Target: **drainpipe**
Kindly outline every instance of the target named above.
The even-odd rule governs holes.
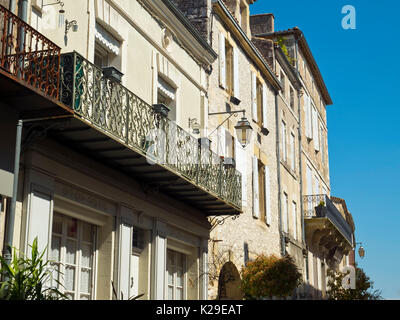
[[[18,191],[19,170],[20,164],[21,142],[22,131],[23,125],[23,120],[19,120],[17,125],[16,142],[15,150],[14,169],[13,189],[13,193],[10,206],[9,215],[7,218],[6,231],[6,238],[4,251],[5,253],[4,257],[7,264],[10,265],[12,258],[12,251],[13,237],[15,216],[17,195]]]
[[[22,19],[25,22],[27,22],[28,8],[28,0],[20,0],[19,3],[18,17]]]
[[[281,246],[281,253],[284,257],[286,253],[286,249],[285,238],[283,234],[282,214],[281,197],[281,181],[280,158],[280,154],[279,123],[279,119],[278,96],[278,91],[276,91],[275,94],[275,103],[276,125],[276,143],[277,165],[277,169],[278,191],[278,201],[279,223],[279,230]]]

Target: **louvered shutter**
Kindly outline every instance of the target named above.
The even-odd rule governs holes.
[[[233,85],[233,95],[238,99],[240,99],[240,83],[239,64],[239,51],[237,47],[233,48],[233,80],[234,78]]]
[[[313,107],[313,133],[314,147],[316,151],[318,151],[320,150],[319,137],[318,114],[318,113],[315,107]]]
[[[264,84],[263,83],[262,90],[262,96],[263,120],[263,127],[266,128],[267,128],[268,123],[267,112],[267,86]]]
[[[122,223],[120,226],[120,270],[119,274],[120,276],[119,280],[120,286],[120,291],[123,296],[120,297],[120,299],[128,300],[130,291],[130,273],[131,251],[131,246],[132,248],[131,242],[132,226],[126,223]]]
[[[266,224],[268,224],[270,226],[272,222],[271,204],[270,187],[270,178],[269,167],[265,166],[265,193],[266,213],[266,220],[265,218]]]
[[[218,155],[223,157],[227,156],[225,155],[226,147],[226,143],[225,130],[223,127],[219,127],[218,130]]]
[[[247,183],[247,174],[246,157],[246,153],[245,151],[237,139],[235,139],[235,154],[236,168],[242,175],[242,205],[243,207],[247,206],[247,191],[246,193],[247,187],[246,189]]]
[[[256,156],[254,156],[253,159],[253,215],[255,218],[259,218],[259,190],[258,171],[258,160]]]
[[[252,116],[254,121],[258,122],[257,102],[257,87],[256,76],[254,72],[251,72],[251,89],[252,109]]]
[[[220,86],[225,89],[226,87],[226,65],[225,42],[225,35],[221,33],[219,35],[219,72]]]

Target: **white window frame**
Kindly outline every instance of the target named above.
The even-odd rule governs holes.
[[[170,248],[167,248],[166,261],[166,286],[165,291],[166,289],[165,295],[167,299],[169,299],[168,292],[169,287],[171,286],[168,282],[169,264],[169,257],[168,255],[171,251],[174,255],[174,264],[175,270],[173,273],[173,285],[172,283],[173,292],[173,296],[172,300],[175,300],[177,287],[177,279],[176,264],[177,256],[178,254],[182,256],[183,266],[183,283],[181,289],[182,287],[182,299],[180,300],[187,300],[187,255],[184,253],[174,250]]]

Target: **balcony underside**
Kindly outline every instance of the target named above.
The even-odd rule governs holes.
[[[352,245],[336,226],[329,218],[325,217],[317,217],[312,218],[305,218],[305,227],[307,242],[309,246],[314,248],[318,251],[325,254],[328,260],[331,260],[333,264],[339,263],[344,255],[349,253],[352,249]]]
[[[1,102],[7,104],[19,113],[20,119],[25,119],[46,117],[55,117],[74,113],[69,108],[60,102],[46,95],[41,91],[30,86],[25,82],[20,80],[6,71],[0,68],[0,96]]]
[[[84,122],[75,115],[49,131],[50,136],[64,145],[76,151],[117,170],[138,181],[142,184],[144,190],[149,189],[161,192],[200,210],[207,216],[230,215],[241,214],[240,210],[235,208],[221,199],[191,182],[181,174],[169,170],[158,164],[150,164],[147,160],[146,156],[122,144],[91,125]]]

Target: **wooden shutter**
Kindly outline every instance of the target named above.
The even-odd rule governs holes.
[[[314,147],[316,151],[318,151],[320,150],[319,139],[319,134],[318,117],[318,113],[315,107],[313,105],[312,112],[312,120],[313,133]]]
[[[243,207],[247,206],[247,191],[246,193],[247,187],[247,175],[246,156],[246,152],[245,150],[236,138],[235,139],[235,153],[236,167],[239,172],[241,172],[242,176],[242,205]]]
[[[252,96],[251,94],[252,104],[252,116],[254,121],[258,122],[258,118],[257,101],[257,85],[256,74],[253,72],[251,72],[251,90]]]
[[[234,47],[233,50],[233,95],[238,99],[240,99],[240,83],[239,64],[239,52],[238,48]]]
[[[221,127],[219,127],[218,130],[218,155],[224,157],[227,155],[225,153],[226,149],[226,143],[225,128]]]
[[[262,90],[262,103],[263,121],[263,127],[266,128],[267,128],[268,121],[267,114],[267,86],[264,84],[263,83]]]
[[[132,226],[126,223],[122,222],[120,226],[120,256],[119,263],[120,261],[119,271],[120,269],[119,276],[119,293],[123,295],[119,298],[121,299],[128,300],[130,291],[130,275],[131,267],[130,269],[132,241],[131,243]]]
[[[255,156],[253,156],[253,203],[253,215],[255,218],[259,218],[259,190],[258,171],[258,158]]]
[[[293,235],[295,240],[297,240],[297,206],[295,202],[293,202],[292,205],[292,212],[293,228]]]
[[[219,72],[220,86],[225,89],[226,89],[226,62],[225,43],[225,35],[221,33],[219,35]]]
[[[266,212],[266,220],[265,218],[266,224],[270,226],[272,222],[271,204],[270,187],[270,178],[269,167],[267,166],[265,166],[265,192]]]
[[[36,237],[38,241],[38,249],[41,253],[45,250],[48,245],[49,241],[49,235],[51,231],[51,227],[50,223],[53,212],[53,205],[52,196],[50,192],[35,189],[37,190],[33,190],[30,196],[31,200],[29,216],[28,233],[26,248],[26,252],[30,257],[31,253],[31,247],[28,245],[32,245],[32,244]],[[46,250],[45,257],[49,256],[48,255],[48,250]]]

